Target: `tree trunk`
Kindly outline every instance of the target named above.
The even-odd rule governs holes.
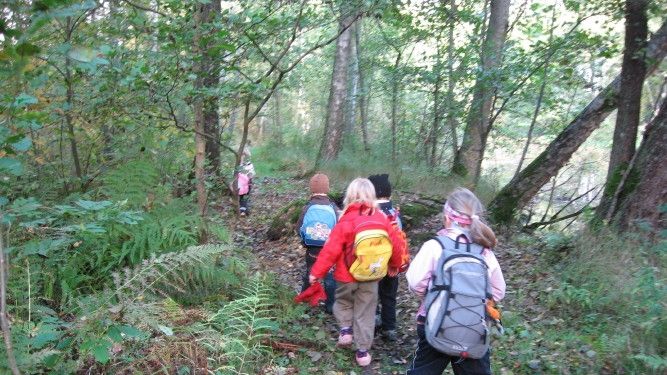
[[[501,64],[503,46],[505,41],[508,24],[510,0],[491,0],[491,12],[488,27],[481,54],[481,72],[476,81],[471,107],[468,115],[462,144],[457,153],[454,160],[453,173],[469,178],[475,185],[480,175],[481,165],[486,145],[486,141],[490,130],[490,118],[493,99],[497,86],[497,81],[494,77]]]
[[[550,143],[548,147],[513,180],[502,189],[490,204],[489,209],[494,222],[505,223],[512,221],[517,211],[526,205],[547,181],[569,160],[572,155],[588,137],[616,107],[620,88],[620,75],[592,100],[561,133]],[[667,21],[652,37],[648,44],[646,57],[647,67],[646,76],[650,76],[654,72],[667,53]]]
[[[360,47],[361,19],[355,23],[354,39],[357,65],[357,71],[359,90],[359,99],[360,121],[363,142],[365,151],[369,153],[370,149],[368,138],[368,116],[367,112],[368,108],[368,96],[370,92],[370,87],[367,87],[364,78],[361,56]]]
[[[211,162],[219,158],[219,147],[215,156],[213,150],[208,146],[210,141],[208,136],[213,134],[209,132],[214,128],[217,135],[217,97],[208,94],[204,95],[203,91],[216,85],[218,80],[217,68],[214,60],[208,53],[210,46],[204,44],[207,24],[211,23],[215,16],[220,11],[219,2],[213,2],[206,4],[196,4],[194,10],[195,27],[194,42],[194,54],[200,58],[195,63],[193,69],[196,76],[194,87],[197,92],[193,103],[195,139],[195,173],[197,196],[197,201],[199,213],[202,218],[202,227],[200,231],[200,242],[205,243],[207,239],[206,219],[207,211],[207,197],[206,180],[207,174],[205,168],[207,154],[212,157]],[[215,125],[210,123],[215,120]],[[215,167],[211,167],[212,172]]]
[[[634,154],[640,117],[642,89],[646,72],[645,52],[648,29],[646,11],[648,0],[626,0],[625,13],[625,46],[623,58],[617,115],[605,188],[600,204],[597,209],[596,214],[601,218],[605,217],[612,198],[618,186],[619,179],[623,174]]]
[[[447,68],[448,70],[447,106],[447,120],[451,134],[452,152],[453,158],[456,154],[458,149],[458,141],[456,117],[454,114],[454,108],[456,108],[454,91],[455,87],[453,66],[454,62],[454,51],[455,45],[454,30],[457,17],[457,9],[455,0],[450,0],[450,6],[448,32],[448,44],[447,48],[448,64]]]
[[[391,131],[392,153],[392,162],[395,162],[396,158],[397,150],[397,117],[399,97],[400,77],[398,71],[402,55],[401,51],[398,51],[394,66],[393,66],[392,83],[391,110]]]
[[[658,114],[646,128],[642,142],[625,180],[618,197],[618,211],[613,215],[621,233],[633,225],[642,221],[651,225],[655,234],[667,228],[667,212],[664,208],[667,201],[667,156],[667,100],[663,100],[661,108]],[[613,205],[609,208],[613,210]]]
[[[213,47],[212,42],[204,42],[201,38],[199,43],[206,43],[205,45],[199,46],[203,52],[199,55],[201,59],[202,75],[197,78],[201,80],[201,85],[200,89],[204,89],[208,93],[204,94],[198,93],[198,95],[202,95],[203,104],[203,127],[205,135],[205,154],[208,161],[207,172],[212,175],[217,175],[220,171],[220,125],[218,96],[208,92],[214,91],[210,89],[217,87],[220,77],[220,66],[217,58],[209,54],[207,51]],[[210,29],[214,20],[221,13],[221,6],[220,1],[212,1],[201,5],[201,17],[199,26],[200,38],[214,31]]]
[[[349,50],[350,62],[348,66],[348,90],[347,101],[345,111],[345,133],[348,137],[353,133],[354,125],[356,118],[357,106],[359,66],[357,58],[358,55],[356,51],[355,44],[352,40],[349,44]],[[352,37],[356,39],[356,25],[350,26]],[[359,22],[358,19],[355,24]]]
[[[67,131],[74,168],[74,174],[81,182],[83,176],[75,133],[72,111],[74,107],[74,95],[73,81],[71,71],[71,61],[68,53],[66,53],[65,60],[65,73],[66,95],[66,102],[67,108],[64,109],[65,120],[67,127]],[[65,44],[70,42],[74,26],[72,23],[71,17],[67,17],[66,30],[66,35]]]
[[[440,70],[439,41],[436,44],[436,57],[437,55],[436,63],[434,68],[435,78],[433,97],[433,123],[429,138],[430,154],[428,160],[428,164],[433,168],[436,164],[436,159],[440,129],[441,120],[440,97],[441,74]]]
[[[271,132],[272,136],[272,141],[276,143],[276,145],[281,146],[283,143],[283,134],[281,113],[282,101],[280,90],[276,89],[273,96],[274,102],[273,128]]]
[[[348,14],[343,10],[340,18],[339,28],[344,30],[337,39],[333,70],[324,132],[317,162],[335,160],[341,150],[342,138],[344,127],[344,120],[343,115],[347,91],[347,76],[351,38],[352,34],[349,25],[357,18],[352,14]]]
[[[2,332],[5,345],[5,350],[9,367],[14,375],[18,375],[20,374],[13,349],[11,334],[10,320],[7,311],[7,284],[9,267],[5,252],[4,240],[5,236],[4,229],[4,224],[2,224],[4,217],[0,211],[0,327],[2,328]]]

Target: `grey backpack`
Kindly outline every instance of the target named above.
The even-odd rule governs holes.
[[[433,348],[448,355],[464,358],[482,358],[488,350],[490,333],[486,321],[486,300],[492,297],[486,263],[481,255],[484,249],[481,245],[458,241],[466,235],[461,235],[455,240],[441,236],[435,238],[441,245],[443,252],[433,273],[425,302],[426,316],[425,329],[426,339]]]

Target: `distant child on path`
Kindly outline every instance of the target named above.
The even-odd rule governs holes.
[[[506,286],[500,266],[492,250],[497,242],[494,232],[479,218],[483,212],[483,206],[475,195],[467,189],[459,188],[449,195],[444,207],[444,228],[438,232],[438,236],[447,237],[458,242],[459,238],[484,247],[481,254],[486,264],[492,299],[499,302],[504,296]],[[406,374],[413,375],[421,374],[438,375],[442,373],[450,362],[455,375],[477,374],[491,374],[490,359],[489,351],[480,359],[465,358],[448,355],[433,348],[427,340],[425,331],[426,311],[423,298],[417,314],[417,331],[419,340],[414,359]],[[412,261],[406,275],[410,290],[420,296],[425,297],[443,249],[438,240],[432,239],[424,243],[416,256]]]
[[[396,315],[397,295],[399,280],[398,275],[394,276],[386,275],[379,283],[378,292],[379,301],[376,319],[376,324],[382,332],[385,339],[389,341],[397,341],[396,324]],[[389,179],[388,174],[380,174],[378,175],[372,175],[368,178],[372,183],[375,189],[377,198],[376,203],[382,212],[392,221],[397,225],[398,229],[402,230],[402,224],[399,213],[392,205],[391,197],[392,189]],[[407,252],[404,256],[408,257]]]
[[[255,176],[255,171],[254,166],[249,159],[249,155],[244,154],[237,175],[237,179],[240,211],[240,215],[245,217],[249,212],[249,195],[252,189],[252,180]]]
[[[384,271],[396,276],[401,265],[401,255],[406,245],[399,232],[384,214],[377,209],[375,193],[372,183],[366,178],[358,178],[349,183],[344,201],[345,208],[342,215],[312,268],[309,280],[312,284],[325,276],[331,267],[335,264],[334,277],[337,282],[334,313],[340,327],[338,346],[349,346],[354,342],[356,346],[356,361],[361,366],[368,366],[372,360],[369,351],[373,343],[375,323],[374,318],[377,301],[378,281],[358,281],[349,269],[361,261],[355,254],[361,240],[355,244],[359,230],[381,232],[385,232],[391,243],[391,253],[388,263],[384,263]],[[372,263],[364,270],[375,271],[373,267],[376,263]],[[373,242],[364,242],[370,246]],[[368,246],[367,250],[375,250]],[[364,237],[363,242],[370,238]]]
[[[336,205],[328,198],[329,188],[329,178],[324,174],[318,173],[311,178],[309,184],[311,196],[308,202],[303,208],[296,226],[302,239],[302,243],[306,249],[305,260],[305,270],[302,280],[302,292],[306,290],[310,284],[309,277],[311,269],[337,221],[338,214]],[[328,313],[332,313],[334,304],[336,285],[332,272],[328,272],[324,280],[324,286],[327,296],[325,308]]]

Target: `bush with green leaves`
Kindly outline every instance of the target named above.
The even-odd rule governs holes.
[[[667,298],[667,256],[660,250],[664,245],[665,238],[656,243],[634,236],[620,237],[608,231],[602,230],[596,233],[589,233],[565,242],[569,248],[567,257],[562,258],[562,269],[559,274],[560,281],[555,289],[546,298],[553,312],[565,320],[571,328],[587,334],[591,345],[610,358],[621,358],[621,366],[633,373],[661,373],[666,369],[665,362],[667,355],[667,320],[664,302]],[[563,241],[557,239],[555,249],[562,248]]]

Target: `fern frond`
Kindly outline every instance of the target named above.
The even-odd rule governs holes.
[[[264,345],[271,333],[277,329],[275,318],[271,315],[272,297],[270,286],[262,278],[254,277],[242,290],[242,297],[226,304],[217,312],[210,317],[208,321],[209,326],[222,334],[222,340],[218,342],[217,348],[221,355],[217,361],[217,365],[232,366],[238,374],[253,370],[252,365],[269,352],[271,347]]]
[[[159,256],[152,255],[149,259],[144,260],[141,265],[133,268],[126,268],[120,273],[114,273],[113,278],[115,285],[115,293],[119,301],[133,301],[147,293],[162,294],[160,286],[170,285],[174,286],[179,278],[179,274],[184,270],[199,266],[216,258],[225,252],[230,250],[229,246],[223,245],[210,244],[199,246],[192,246],[183,251],[166,253]]]

